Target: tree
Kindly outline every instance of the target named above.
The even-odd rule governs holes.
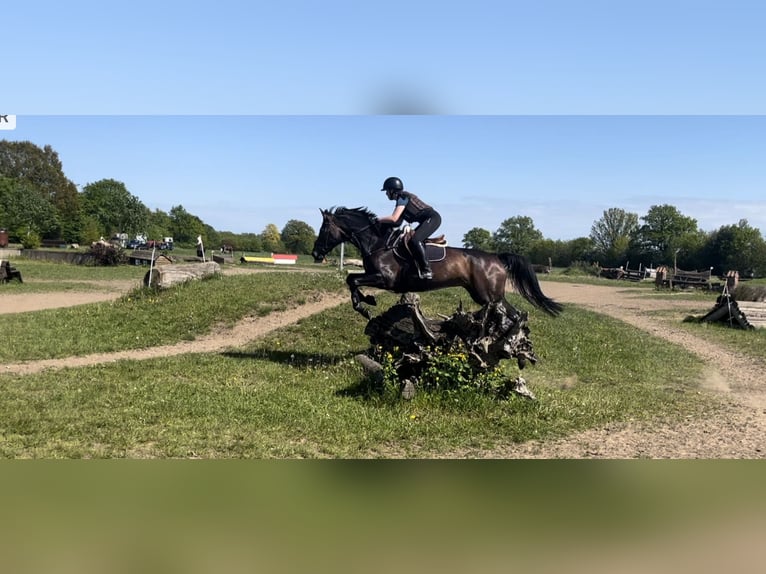
[[[695,219],[682,215],[675,206],[667,205],[652,206],[644,217],[640,218],[645,223],[637,229],[634,238],[635,243],[641,253],[649,259],[651,263],[669,263],[674,261],[677,254],[689,234],[697,234],[699,230]]]
[[[104,179],[85,185],[81,195],[82,211],[84,215],[98,221],[103,236],[110,237],[117,233],[135,234],[146,229],[148,218],[148,210],[137,197],[129,193],[124,183],[113,179]]]
[[[493,241],[495,248],[498,252],[509,251],[518,254],[526,256],[530,253],[532,246],[536,241],[543,239],[542,233],[535,228],[533,221],[529,216],[514,216],[503,221],[498,229],[493,235]]]
[[[27,182],[0,176],[0,214],[2,218],[0,225],[8,230],[9,234],[24,242],[27,235],[41,236],[57,228],[58,224],[56,210],[52,204]]]
[[[580,237],[564,242],[565,244],[559,257],[561,258],[558,262],[554,259],[554,265],[559,266],[569,266],[575,262],[584,262],[591,263],[595,261],[595,246],[591,237]]]
[[[253,233],[246,233],[238,235],[240,243],[237,247],[243,251],[254,252],[259,252],[263,251],[263,247],[260,235]]]
[[[283,228],[281,232],[281,240],[288,252],[295,254],[310,254],[317,236],[313,228],[303,221],[293,220],[288,221]]]
[[[591,228],[590,236],[601,263],[607,266],[615,266],[624,261],[630,246],[631,238],[638,228],[638,215],[619,208],[611,208],[604,211],[602,218],[594,222]]]
[[[174,240],[180,244],[195,245],[197,236],[203,236],[203,242],[207,245],[208,239],[205,235],[205,225],[200,218],[186,211],[182,205],[172,207],[169,213],[171,221],[171,229]]]
[[[206,243],[204,244],[217,248],[222,244],[220,236],[217,230],[215,230],[212,226],[203,223],[204,229],[203,234],[202,234],[205,239]]]
[[[747,219],[742,219],[735,225],[723,226],[711,233],[704,250],[706,255],[710,261],[710,265],[714,267],[717,273],[723,274],[730,270],[736,270],[743,274],[753,272],[760,276],[766,274],[766,244],[760,230],[749,225]]]
[[[173,232],[173,220],[167,212],[157,209],[153,212],[147,208],[146,213],[146,228],[142,232],[149,238],[160,239],[166,237],[174,237]]]
[[[494,248],[492,234],[487,230],[482,228],[474,227],[467,232],[463,237],[463,246],[466,248],[477,249],[491,252]]]
[[[281,233],[275,224],[272,223],[267,225],[261,233],[262,249],[267,252],[273,253],[276,252],[278,253],[284,250],[281,238]]]
[[[18,142],[5,140],[0,140],[0,175],[14,179],[29,185],[28,189],[33,189],[52,205],[56,212],[56,225],[45,233],[54,236],[59,236],[71,241],[76,239],[81,227],[77,188],[64,174],[61,162],[56,151],[48,144],[42,148],[29,141]]]

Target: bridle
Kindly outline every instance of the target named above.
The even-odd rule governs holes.
[[[349,231],[344,229],[335,222],[335,215],[333,214],[328,215],[334,219],[330,222],[340,231],[341,235],[347,237],[347,239],[342,239],[342,242],[347,240],[356,245],[362,245],[360,238],[360,234],[372,228],[375,224],[374,222],[370,222],[364,227],[354,230]],[[374,251],[370,251],[370,254],[385,249],[385,244],[383,247]],[[323,248],[326,248],[327,244],[327,240],[325,238]]]

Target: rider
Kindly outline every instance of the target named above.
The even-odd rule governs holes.
[[[425,247],[423,243],[441,224],[441,217],[433,208],[424,202],[415,194],[405,191],[402,180],[397,177],[389,177],[384,182],[381,191],[385,191],[388,199],[397,201],[392,215],[379,218],[379,221],[384,223],[389,222],[396,225],[400,224],[402,219],[410,223],[418,223],[410,243],[419,275],[421,279],[432,279],[433,274],[426,256]]]

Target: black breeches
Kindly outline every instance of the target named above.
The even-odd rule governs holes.
[[[422,243],[434,233],[441,223],[441,216],[436,212],[432,212],[430,216],[419,223],[413,234],[413,239]]]

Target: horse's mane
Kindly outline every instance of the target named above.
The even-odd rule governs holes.
[[[368,224],[376,223],[378,219],[377,215],[372,212],[366,207],[347,208],[342,206],[332,207],[329,211],[336,217],[347,219],[355,219],[364,218]]]

